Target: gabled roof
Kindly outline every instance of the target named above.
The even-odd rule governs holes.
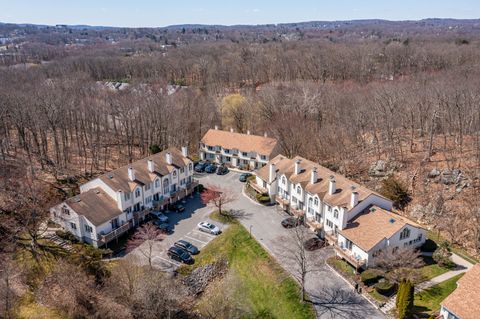
[[[153,182],[157,176],[164,176],[169,174],[174,169],[186,166],[193,161],[188,158],[183,157],[181,151],[175,148],[170,148],[161,152],[142,159],[130,164],[104,174],[98,178],[115,191],[132,192],[136,186],[148,184]],[[128,167],[133,167],[135,174],[135,181],[131,181],[128,176]],[[151,173],[148,169],[148,160],[152,160],[155,164],[155,171]],[[172,163],[170,166],[166,161],[166,154],[168,153],[172,154]]]
[[[269,162],[275,164],[276,169],[279,176],[284,175],[288,178],[291,183],[300,184],[304,190],[312,194],[317,194],[321,200],[332,206],[349,207],[352,190],[353,186],[358,194],[359,203],[370,195],[374,194],[378,196],[383,197],[377,193],[353,181],[348,179],[342,175],[336,173],[319,164],[298,156],[290,159],[282,155],[278,155]],[[269,165],[267,165],[258,170],[257,175],[264,180],[268,182],[269,174]],[[332,195],[328,194],[330,176],[335,177],[336,187],[336,192]],[[311,175],[313,168],[316,168],[318,177],[316,183],[312,184],[310,182]],[[301,170],[300,174],[295,174],[295,162],[300,159],[300,166]]]
[[[366,252],[368,252],[384,239],[389,239],[407,225],[418,228],[423,228],[422,226],[400,215],[387,211],[376,206],[372,206],[372,207],[359,214],[350,221],[348,223],[345,229],[341,230],[340,234],[350,240],[356,245]]]
[[[98,226],[122,214],[122,212],[118,207],[114,200],[100,188],[94,188],[66,200],[65,203],[79,215],[82,215],[95,226]]]
[[[462,319],[477,319],[480,315],[480,264],[476,264],[471,269],[466,272],[464,276],[457,281],[458,286],[441,304],[456,316]]]
[[[209,146],[220,146],[225,149],[237,149],[244,152],[255,152],[262,155],[269,156],[273,153],[277,145],[277,140],[274,138],[255,135],[239,133],[214,129],[209,129],[200,141]]]

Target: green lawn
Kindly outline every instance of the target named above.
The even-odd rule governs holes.
[[[432,258],[432,257],[423,256],[423,261],[425,262],[425,266],[424,266],[420,269],[423,276],[425,280],[429,280],[433,278],[449,271],[450,269],[443,267],[439,266]]]
[[[330,257],[327,261],[332,267],[339,271],[343,274],[349,277],[350,279],[355,280],[357,276],[355,273],[355,268],[349,264],[349,263],[342,259],[338,259],[334,257]]]
[[[463,274],[461,274],[434,286],[421,292],[415,296],[415,313],[421,317],[429,317],[433,313],[440,309],[440,303],[450,294],[455,290],[456,286],[456,282],[460,279]]]
[[[466,260],[473,264],[475,264],[479,262],[478,257],[471,256],[471,255],[467,253],[464,249],[456,245],[451,245],[450,250]],[[427,237],[437,243],[437,245],[438,245],[446,240],[445,238],[444,238],[436,232],[430,231],[428,231]]]
[[[315,318],[315,313],[311,305],[300,302],[299,285],[289,276],[285,272],[262,247],[258,242],[251,238],[247,230],[237,222],[232,222],[224,232],[208,244],[195,259],[195,264],[190,266],[185,265],[178,269],[180,273],[187,274],[196,267],[211,263],[223,257],[228,260],[229,268],[241,281],[242,287],[242,297],[238,299],[252,310],[255,318]]]
[[[385,303],[389,300],[390,297],[385,296],[379,293],[374,289],[370,292],[369,291],[370,296],[371,296],[375,299],[380,302]]]

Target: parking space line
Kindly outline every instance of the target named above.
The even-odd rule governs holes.
[[[171,260],[169,260],[159,256],[156,256],[152,259],[156,260],[154,259],[158,259],[157,258],[172,264],[178,267],[179,265],[180,267],[180,263],[175,262]]]
[[[214,239],[212,238],[216,238],[216,236],[215,235],[207,234],[209,233],[202,232],[198,230],[193,229],[195,230],[191,231],[199,234],[206,235],[208,237]]]
[[[194,240],[201,243],[206,245],[207,244],[209,243],[189,236],[187,235],[183,236],[189,239]]]

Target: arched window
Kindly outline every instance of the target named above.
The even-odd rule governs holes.
[[[282,184],[286,185],[284,184],[286,184],[286,180],[285,176],[282,176]]]
[[[163,185],[164,187],[168,187],[169,185],[169,181],[167,177],[165,180],[164,178]]]
[[[297,186],[297,194],[301,194],[301,187],[299,186]]]
[[[176,177],[177,173],[176,170],[173,170],[173,177]]]
[[[318,198],[315,197],[314,200],[314,205],[318,206],[319,202]]]
[[[334,211],[334,218],[338,218],[339,212],[336,208]]]
[[[158,177],[155,181],[155,188],[156,188],[160,187],[160,180]]]
[[[136,198],[140,196],[141,193],[139,188],[136,188],[135,191],[135,196]]]
[[[405,229],[404,228],[400,234],[400,240],[402,240],[408,238],[410,235],[410,229],[406,228]]]

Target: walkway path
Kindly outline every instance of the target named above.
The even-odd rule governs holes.
[[[422,291],[431,287],[454,277],[460,274],[465,272],[473,266],[471,263],[454,253],[452,253],[451,260],[457,265],[455,269],[447,272],[431,279],[421,283],[415,287],[415,295]],[[388,313],[395,308],[396,295],[393,295],[388,301],[381,309],[381,311],[387,314]]]

